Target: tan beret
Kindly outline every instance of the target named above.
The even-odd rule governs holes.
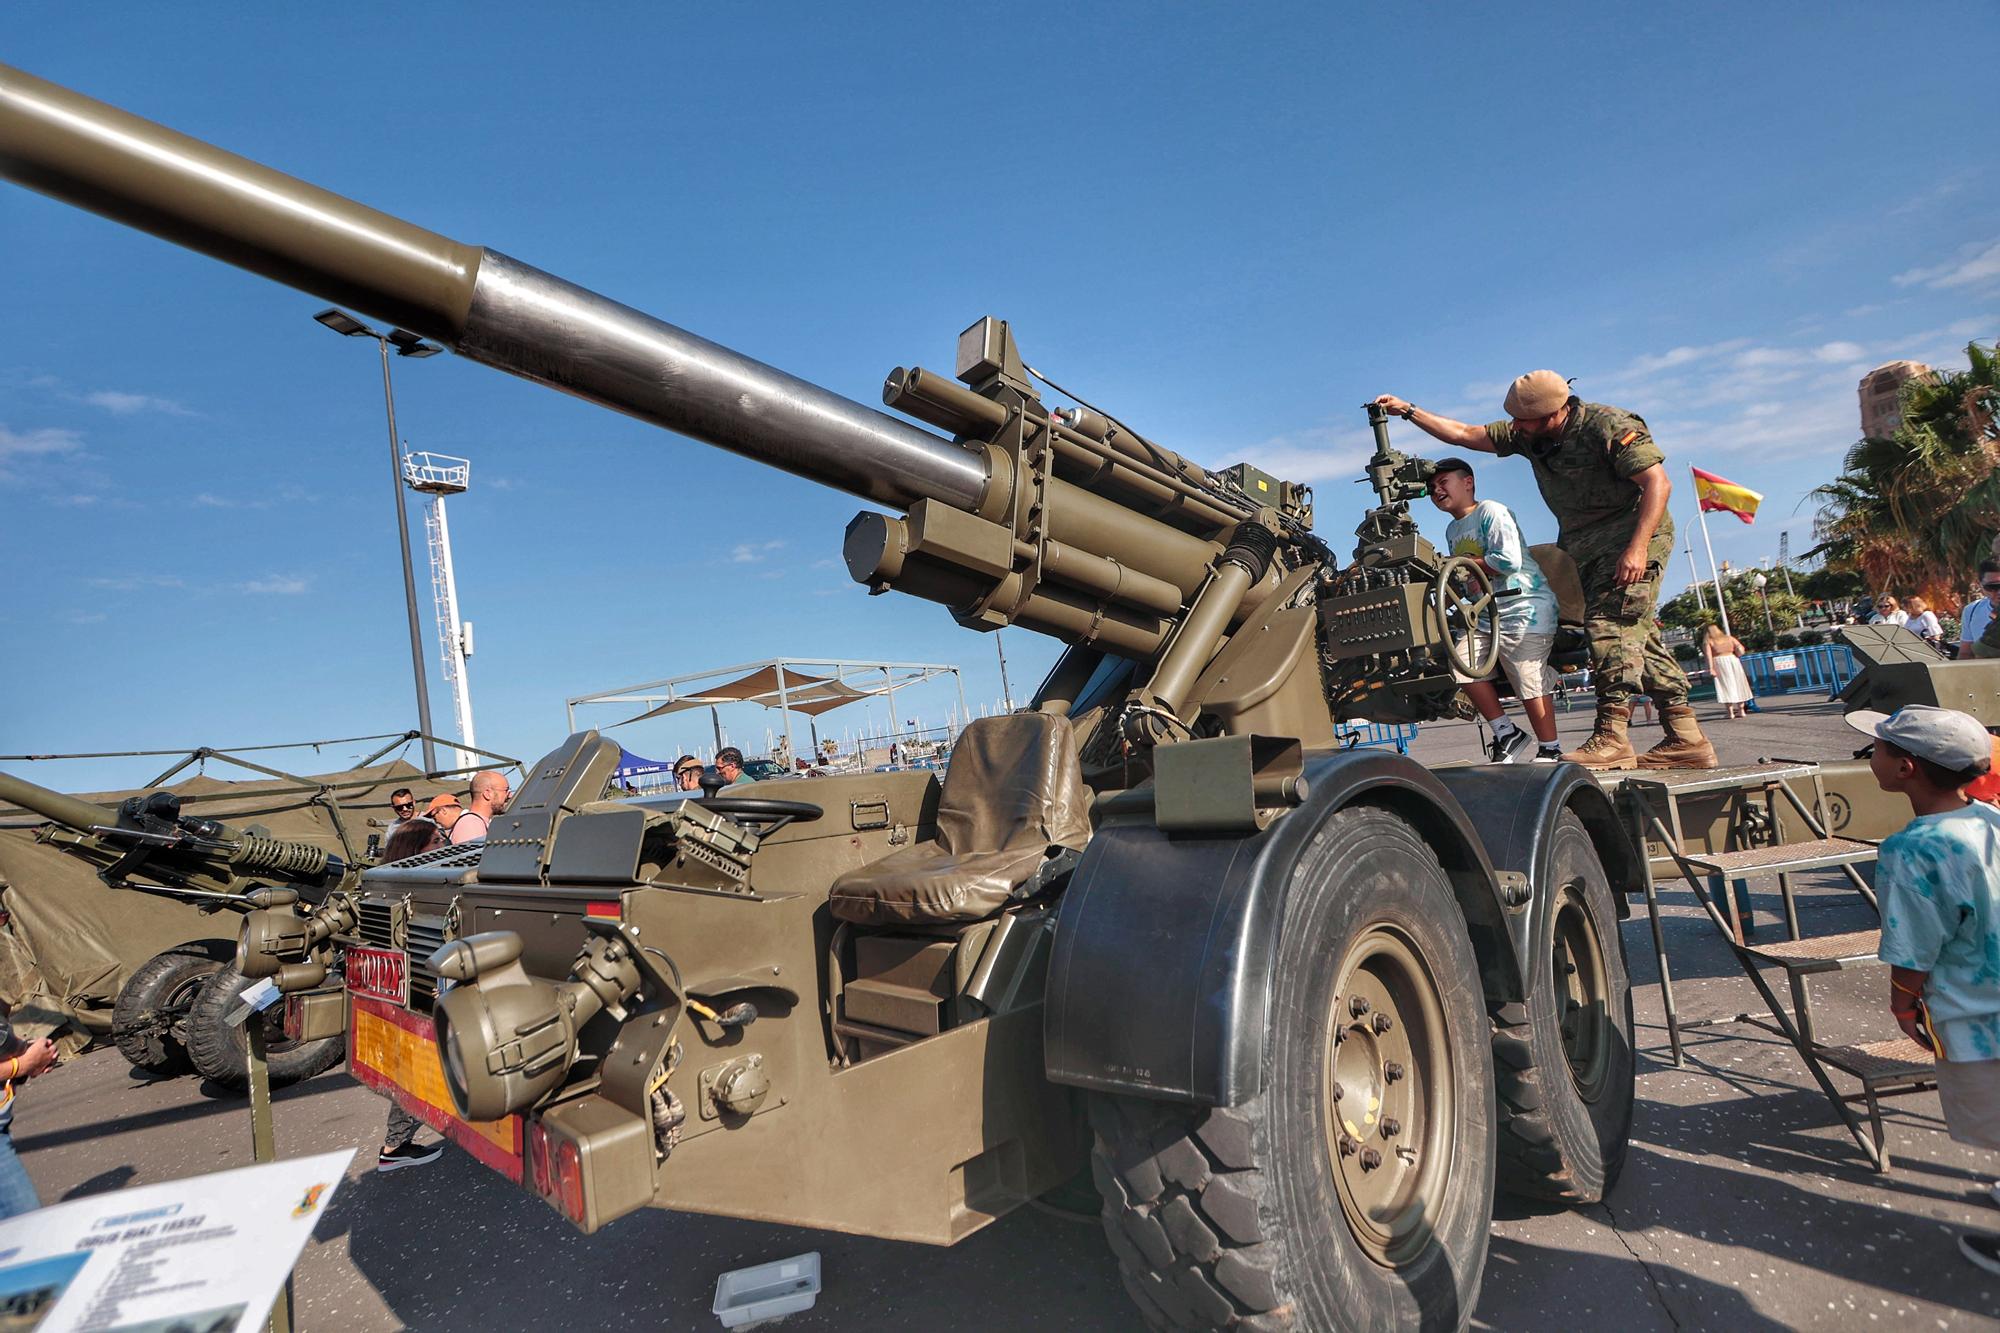
[[[1542,369],[1521,376],[1513,382],[1505,398],[1504,409],[1512,419],[1533,420],[1549,416],[1561,409],[1570,397],[1570,388],[1565,378],[1550,370]]]

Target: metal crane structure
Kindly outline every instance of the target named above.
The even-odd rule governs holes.
[[[469,686],[468,661],[473,651],[472,624],[460,620],[446,511],[445,497],[468,490],[470,465],[468,459],[428,452],[416,452],[403,455],[403,480],[412,489],[431,498],[424,515],[432,581],[434,618],[439,638],[444,675],[451,689],[457,733],[464,747],[476,745]],[[468,748],[460,750],[458,768],[478,763],[476,755]]]

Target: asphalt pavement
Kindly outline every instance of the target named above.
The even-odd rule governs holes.
[[[2000,1282],[1961,1260],[1953,1237],[1967,1226],[2000,1227],[1987,1187],[2000,1173],[2000,1157],[1951,1143],[1931,1092],[1886,1101],[1894,1170],[1878,1175],[1853,1145],[1788,1043],[1734,1018],[1758,998],[1688,892],[1664,894],[1677,1001],[1689,1031],[1684,1069],[1671,1068],[1643,906],[1624,927],[1637,1008],[1638,1101],[1628,1166],[1605,1204],[1570,1211],[1501,1198],[1475,1327],[1491,1329],[2000,1329]],[[287,1156],[356,1148],[349,1176],[296,1270],[297,1327],[304,1330],[719,1329],[710,1308],[716,1277],[725,1270],[817,1249],[824,1259],[825,1288],[814,1311],[786,1320],[786,1329],[1118,1329],[1138,1327],[1094,1225],[1033,1208],[1020,1210],[949,1250],[648,1209],[584,1238],[545,1205],[453,1149],[432,1166],[373,1174],[385,1105],[338,1070],[277,1094],[279,1152]],[[19,1104],[14,1139],[46,1202],[250,1164],[246,1103],[189,1078],[146,1083],[109,1050],[92,1053],[35,1081]],[[1855,747],[1833,704],[1804,698],[1768,702],[1764,713],[1740,722],[1705,721],[1729,764],[1766,756],[1842,758]],[[1837,1040],[1892,1036],[1883,971],[1867,969],[1820,980],[1814,992],[1823,1035]],[[1800,893],[1807,931],[1867,928],[1873,915],[1836,880]],[[1425,728],[1413,752],[1432,763],[1478,756],[1475,729],[1456,724]],[[1590,720],[1583,708],[1562,717],[1564,740],[1579,740]],[[1775,890],[1756,902],[1767,922],[1776,908]]]

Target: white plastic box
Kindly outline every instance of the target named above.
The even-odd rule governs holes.
[[[724,1273],[718,1279],[712,1308],[725,1328],[736,1329],[789,1315],[812,1308],[821,1289],[821,1254],[815,1252]]]

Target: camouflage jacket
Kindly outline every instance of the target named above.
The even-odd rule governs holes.
[[[1595,548],[1624,544],[1631,537],[1642,493],[1632,476],[1665,460],[1642,418],[1615,407],[1569,398],[1570,416],[1561,432],[1552,438],[1532,439],[1522,435],[1511,420],[1489,423],[1484,428],[1497,456],[1521,454],[1529,459],[1544,501],[1560,523],[1559,545]],[[1673,528],[1670,514],[1663,513],[1655,536],[1671,538]]]

